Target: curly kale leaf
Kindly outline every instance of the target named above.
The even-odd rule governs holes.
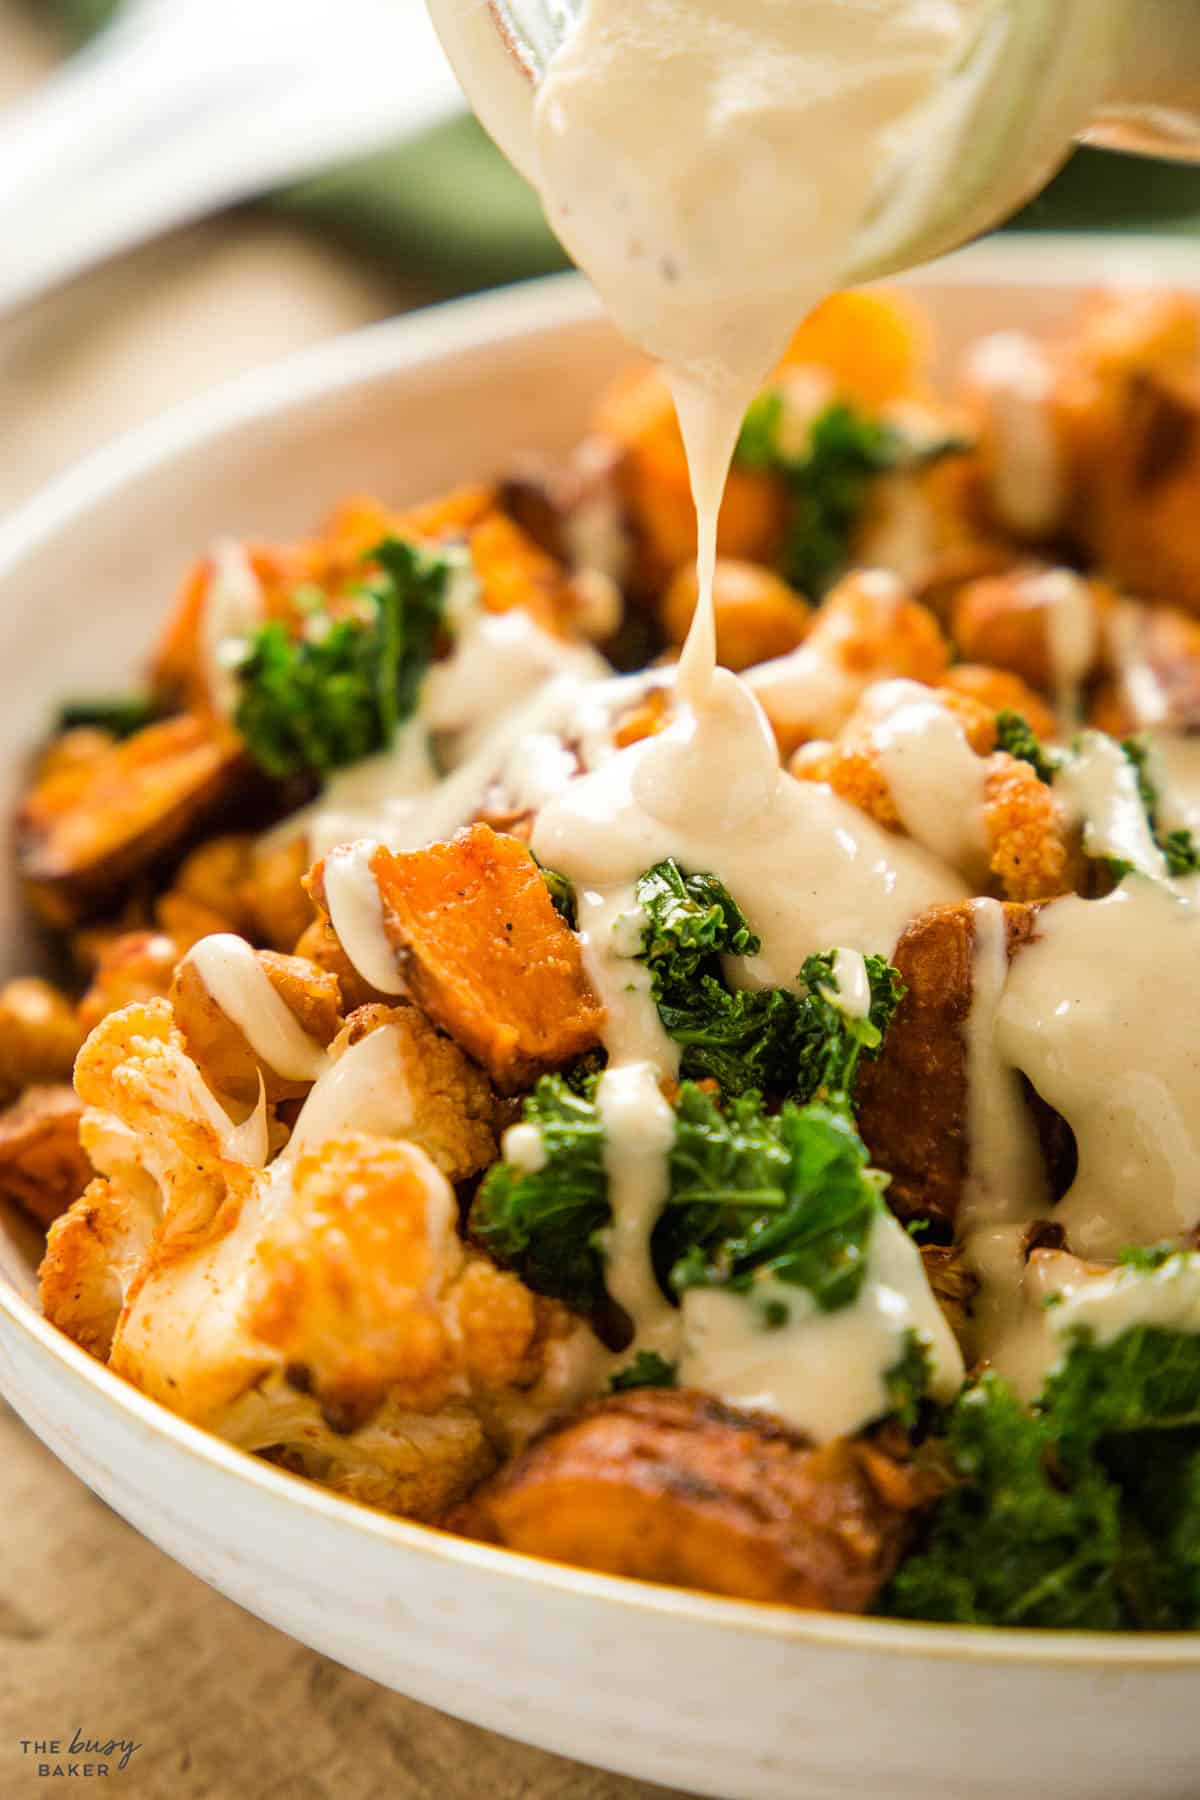
[[[651,972],[651,993],[666,1033],[681,1047],[680,1073],[690,1080],[716,1079],[730,1097],[754,1090],[789,1092],[797,1059],[796,1034],[800,1000],[789,989],[732,989],[725,977],[721,957],[758,954],[760,942],[725,886],[711,874],[686,874],[670,858],[643,873],[636,886],[637,907],[644,922],[638,955]]]
[[[653,1388],[672,1387],[676,1385],[676,1367],[655,1352],[642,1350],[637,1353],[628,1365],[614,1373],[610,1381],[610,1392],[616,1394],[640,1388]]]
[[[1073,1342],[1063,1363],[1050,1376],[1040,1403],[1054,1425],[1064,1459],[1073,1465],[1082,1461],[1104,1440],[1133,1433],[1158,1433],[1200,1428],[1200,1336],[1143,1326],[1126,1331],[1110,1343],[1098,1344],[1083,1336]]]
[[[688,1287],[717,1285],[743,1292],[760,1272],[807,1289],[822,1308],[831,1311],[854,1300],[862,1284],[871,1229],[880,1212],[884,1177],[867,1168],[867,1154],[847,1114],[821,1106],[785,1105],[777,1115],[768,1115],[758,1094],[745,1094],[725,1112],[705,1091],[686,1083],[679,1094],[674,1143],[668,1157],[669,1193],[652,1239],[652,1255],[664,1294],[673,1299]],[[515,1268],[529,1284],[586,1313],[594,1313],[605,1300],[602,1231],[611,1219],[604,1165],[604,1135],[592,1079],[583,1094],[574,1093],[561,1077],[545,1077],[525,1104],[523,1121],[539,1134],[538,1167],[501,1163],[488,1172],[472,1210],[472,1235],[499,1262]]]
[[[567,924],[574,930],[577,923],[577,906],[574,886],[568,878],[555,870],[542,866],[539,872],[555,909]]]
[[[894,426],[870,417],[850,402],[839,400],[826,407],[809,425],[805,447],[798,453],[786,445],[786,400],[778,389],[767,389],[755,399],[744,420],[735,455],[741,468],[778,475],[788,488],[789,516],[781,564],[784,575],[799,591],[815,599],[823,595],[849,564],[852,537],[865,509],[872,482],[881,474],[902,467],[914,467],[967,448],[960,439],[948,438],[918,449]]]
[[[1056,1468],[1052,1422],[1028,1411],[1002,1381],[989,1375],[962,1396],[952,1411],[944,1451],[955,1484],[938,1507],[927,1542],[900,1567],[882,1607],[895,1616],[973,1624],[1115,1630],[1126,1621],[1119,1577],[1122,1555],[1121,1495],[1113,1482],[1096,1465],[1088,1464],[1067,1483]]]
[[[387,538],[367,555],[372,570],[344,613],[335,617],[320,593],[311,594],[292,625],[272,619],[254,634],[236,671],[239,693],[233,719],[252,756],[268,774],[282,779],[302,774],[320,777],[390,746],[398,729],[416,708],[420,684],[433,657],[453,565],[449,557],[396,538]]]
[[[904,1353],[885,1374],[885,1384],[892,1402],[892,1413],[906,1429],[912,1430],[917,1424],[921,1406],[929,1389],[932,1372],[932,1362],[929,1347],[914,1330],[906,1332]]]
[[[1121,748],[1136,772],[1138,789],[1154,839],[1166,860],[1168,873],[1172,878],[1200,872],[1200,851],[1190,830],[1182,828],[1167,831],[1160,825],[1161,797],[1152,772],[1152,750],[1146,739],[1131,737],[1122,741]]]
[[[790,1091],[797,1066],[797,997],[786,989],[730,990],[719,977],[707,973],[681,988],[661,986],[656,996],[660,1019],[669,1037],[681,1047],[680,1074],[692,1080],[715,1079],[729,1097],[763,1089],[774,1094]]]
[[[603,1259],[596,1236],[611,1220],[604,1156],[604,1131],[595,1102],[596,1075],[588,1078],[577,1092],[560,1076],[545,1076],[524,1103],[522,1123],[535,1129],[540,1143],[541,1167],[533,1168],[500,1161],[487,1174],[471,1210],[472,1235],[497,1263],[516,1269],[531,1288],[559,1298],[583,1314],[595,1312],[605,1295]]]
[[[1093,1628],[1195,1628],[1200,1622],[1200,1335],[1137,1325],[1104,1344],[1081,1331],[1072,1337],[1033,1410],[1021,1406],[1004,1384],[990,1377],[959,1398],[949,1416],[945,1455],[956,1484],[939,1505],[927,1543],[898,1571],[889,1600],[890,1609],[908,1616],[981,1623]],[[1167,1260],[1154,1253],[1125,1262],[1136,1278],[1155,1279]]]
[[[80,698],[63,703],[59,709],[55,723],[56,734],[82,728],[93,728],[101,730],[120,740],[130,737],[154,722],[162,715],[152,695],[134,692],[129,694]]]
[[[837,956],[833,951],[809,958],[800,974],[807,993],[787,988],[736,988],[728,981],[721,958],[757,955],[761,943],[727,889],[713,874],[686,874],[669,859],[648,870],[636,884],[637,904],[644,921],[639,956],[651,973],[651,993],[666,1033],[681,1049],[681,1074],[691,1080],[715,1079],[728,1097],[754,1091],[806,1101],[818,1097],[851,1096],[859,1060],[876,1055],[903,991],[896,972],[879,956],[865,959],[871,1000],[868,1016],[856,1019],[838,1005]]]
[[[708,874],[685,875],[674,861],[669,858],[648,870],[637,882],[637,903],[646,920],[641,955],[652,970],[667,965],[673,983],[687,980],[702,970],[713,957],[723,954],[755,955],[762,946],[738,905],[720,881]]]
[[[1006,752],[1014,758],[1029,763],[1042,783],[1052,784],[1057,766],[1055,753],[1044,746],[1024,717],[1013,709],[1001,709],[996,718],[997,749]]]
[[[864,958],[869,991],[869,1010],[861,1017],[839,1003],[838,952],[828,951],[808,957],[801,971],[801,979],[807,991],[801,1005],[799,1026],[800,1074],[795,1089],[801,1099],[843,1097],[848,1102],[852,1096],[860,1060],[875,1060],[906,990],[897,970],[878,955]]]

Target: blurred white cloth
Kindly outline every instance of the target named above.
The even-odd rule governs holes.
[[[0,115],[0,310],[10,309],[72,274],[179,222],[420,131],[462,109],[462,97],[428,21],[423,0],[128,0],[116,22],[25,100]]]

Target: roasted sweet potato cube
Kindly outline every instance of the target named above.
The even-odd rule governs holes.
[[[70,1086],[31,1086],[17,1102],[0,1113],[0,1199],[14,1202],[40,1223],[48,1226],[82,1194],[92,1176],[91,1165],[79,1142],[79,1123],[84,1107]]]
[[[891,1174],[888,1201],[902,1218],[924,1217],[941,1224],[954,1223],[967,1166],[968,1116],[966,1024],[972,1001],[976,906],[968,901],[931,908],[913,920],[902,935],[891,958],[907,988],[878,1061],[862,1066],[856,1093],[858,1124],[875,1164]],[[1004,908],[1010,958],[1036,931],[1037,906],[1007,903]]]
[[[305,1096],[312,1084],[312,1074],[302,1078],[277,1070],[255,1053],[239,1025],[229,1018],[206,986],[197,963],[187,957],[177,966],[171,988],[175,1023],[183,1034],[189,1053],[212,1089],[250,1106],[258,1099],[260,1070],[268,1102]],[[342,1025],[338,978],[303,958],[256,950],[254,959],[305,1035],[317,1048],[328,1046]]]
[[[28,792],[17,818],[18,870],[38,911],[51,923],[64,927],[105,908],[134,881],[177,853],[219,810],[244,794],[247,769],[239,738],[217,719],[199,714],[186,714],[151,725],[121,743],[114,743],[90,764],[51,775]]]
[[[819,1448],[771,1418],[739,1412],[695,1391],[643,1390],[591,1403],[570,1421],[545,1435],[473,1495],[448,1521],[454,1529],[527,1553],[601,1571],[750,1599],[847,1612],[865,1611],[895,1567],[925,1493],[911,1469],[869,1443],[840,1440]]]
[[[508,1091],[569,1062],[596,1044],[603,1011],[584,971],[579,942],[554,908],[533,857],[524,843],[477,823],[451,840],[402,855],[377,849],[370,865],[381,897],[386,934],[395,951],[398,975],[409,997],[487,1069],[498,1087]],[[310,878],[313,895],[323,905],[323,866],[318,864]]]

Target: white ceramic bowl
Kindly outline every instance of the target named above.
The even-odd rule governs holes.
[[[1195,1795],[1200,1787],[1200,1637],[1129,1638],[916,1627],[738,1604],[574,1571],[454,1539],[344,1502],[221,1444],[144,1399],[47,1326],[30,1302],[37,1243],[13,1220],[0,1233],[0,1388],[33,1429],[101,1496],[163,1549],[250,1610],[359,1672],[483,1726],[598,1765],[733,1800],[822,1800],[873,1793],[895,1800],[1000,1800],[1034,1793],[1069,1800]],[[66,477],[0,530],[0,804],[7,812],[21,759],[57,695],[120,683],[137,664],[185,563],[212,535],[302,532],[343,492],[366,488],[401,503],[502,466],[516,448],[564,448],[579,431],[595,393],[627,356],[581,286],[569,279],[506,292],[398,321],[303,355],[125,440]],[[1068,312],[1083,285],[1131,273],[1200,288],[1200,250],[1030,240],[977,249],[913,283],[935,318],[947,355],[984,327],[1048,323]],[[10,892],[3,898],[3,973],[27,968],[32,951]]]

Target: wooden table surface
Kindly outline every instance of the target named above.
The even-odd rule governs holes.
[[[35,1755],[20,1740],[133,1737],[142,1747],[103,1790],[145,1800],[532,1800],[660,1800],[666,1791],[598,1773],[476,1730],[377,1687],[259,1622],[169,1561],[76,1481],[0,1402],[0,1797],[31,1800],[84,1785],[38,1779]],[[5,510],[75,456],[161,408],[273,355],[418,303],[422,296],[374,278],[275,222],[247,213],[182,231],[75,283],[0,325],[0,510]],[[50,65],[50,49],[25,12],[0,0],[0,105]]]

